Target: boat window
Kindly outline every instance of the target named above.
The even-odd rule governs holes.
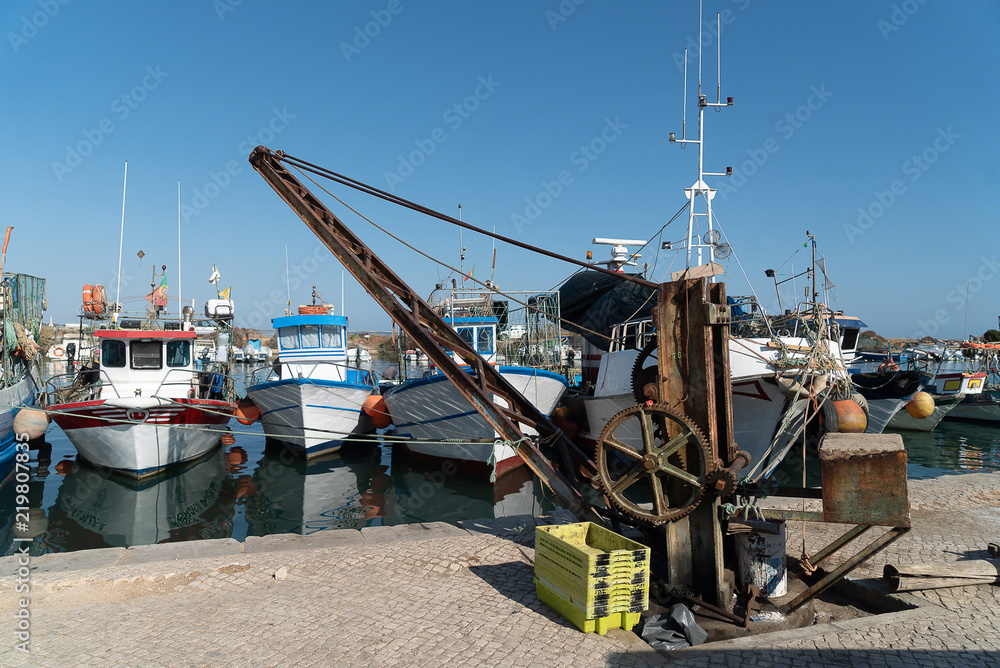
[[[860,332],[860,329],[854,328],[846,328],[844,332],[843,340],[840,348],[847,351],[856,349]]]
[[[477,352],[482,353],[492,353],[494,348],[493,340],[494,338],[494,331],[492,327],[482,327],[478,329],[477,336]]]
[[[319,327],[318,325],[303,325],[299,328],[301,332],[302,348],[314,348],[320,346]]]
[[[190,343],[187,341],[169,341],[167,344],[167,365],[170,367],[187,367],[190,363]]]
[[[334,325],[322,325],[322,335],[323,347],[332,348],[338,348],[343,346],[342,339],[342,333],[343,327]]]
[[[131,368],[136,369],[158,369],[162,368],[162,343],[159,341],[133,341],[130,346],[131,356]]]
[[[470,348],[474,346],[474,328],[470,327],[461,327],[457,329],[457,331],[460,337],[469,344]]]
[[[283,327],[279,329],[279,345],[283,350],[294,349],[299,347],[298,327]]]
[[[102,365],[108,367],[125,367],[126,361],[125,342],[116,340],[106,340],[101,342],[101,353]]]

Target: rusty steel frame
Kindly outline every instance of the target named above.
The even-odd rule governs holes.
[[[387,313],[503,438],[518,445],[514,448],[525,462],[553,492],[564,506],[578,517],[604,525],[604,520],[529,439],[521,442],[524,437],[516,422],[532,425],[543,437],[557,437],[562,458],[569,474],[574,476],[569,452],[576,447],[552,422],[515,389],[460,336],[281,163],[283,155],[259,145],[250,155],[249,162]],[[473,370],[472,374],[466,373],[445,350],[450,350]],[[505,409],[495,405],[491,393],[505,400],[509,408]]]
[[[892,527],[883,534],[864,547],[853,556],[829,572],[785,606],[785,612],[791,612],[809,600],[820,594],[840,580],[860,565],[903,536],[911,529],[907,526]],[[812,566],[817,566],[823,561],[877,525],[869,524],[858,524],[807,559]],[[822,512],[772,509],[763,510],[765,519],[774,520],[821,522],[826,521]]]

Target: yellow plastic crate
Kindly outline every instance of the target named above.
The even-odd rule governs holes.
[[[575,607],[588,618],[595,618],[621,612],[642,612],[648,608],[648,589],[634,590],[626,588],[621,588],[614,590],[602,590],[596,593],[592,592],[581,593],[577,590],[571,590],[564,587],[560,582],[551,580],[543,574],[536,572],[535,579],[540,582],[550,590]]]
[[[535,580],[537,597],[544,603],[556,611],[583,632],[605,635],[609,628],[619,628],[630,630],[639,622],[641,617],[639,613],[617,612],[605,616],[589,617],[572,603],[548,587],[537,578]]]
[[[570,596],[581,605],[588,607],[599,605],[605,606],[609,612],[622,611],[644,611],[648,606],[649,574],[645,571],[613,578],[599,579],[590,579],[572,574],[558,564],[554,563],[544,554],[539,554],[536,550],[535,576],[543,578],[548,586]]]
[[[645,568],[648,572],[651,549],[639,543],[590,522],[536,527],[536,552],[548,553],[553,559],[562,563],[569,571],[595,577],[607,576],[617,567]]]

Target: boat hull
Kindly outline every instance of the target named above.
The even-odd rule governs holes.
[[[334,381],[293,378],[262,383],[248,388],[248,396],[261,410],[260,420],[266,435],[304,452],[307,458],[318,456],[336,451],[350,435],[369,431],[367,422],[363,421],[362,406],[372,390],[371,386]]]
[[[388,390],[384,397],[398,435],[411,439],[397,445],[416,457],[433,460],[452,460],[459,467],[473,473],[503,475],[523,465],[523,461],[512,446],[499,439],[495,430],[443,374],[409,381]],[[557,373],[526,367],[497,366],[497,371],[542,413],[549,416],[566,390],[566,379]],[[497,406],[506,407],[506,402],[494,396]],[[527,427],[521,429],[527,436],[537,432]]]
[[[162,400],[137,397],[134,398],[87,401],[50,406],[53,420],[61,427],[82,457],[94,465],[111,468],[139,478],[154,475],[168,467],[197,458],[217,445],[235,409],[233,404],[219,400],[187,399]]]
[[[33,377],[26,373],[21,379],[11,385],[0,389],[0,439],[0,485],[13,475],[17,441],[16,435],[13,428],[13,421],[18,411],[22,409],[35,406],[38,387]]]
[[[933,413],[928,417],[921,419],[912,417],[906,410],[899,410],[888,423],[888,428],[901,430],[930,432],[952,411],[963,401],[964,395],[960,394],[934,396],[935,406]]]
[[[985,393],[968,396],[947,415],[946,419],[953,419],[986,423],[1000,423],[1000,393]]]

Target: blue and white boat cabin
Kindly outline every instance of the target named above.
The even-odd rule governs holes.
[[[316,314],[306,314],[273,318],[272,324],[276,330],[279,350],[277,360],[273,366],[274,374],[269,380],[280,379],[305,379],[317,381],[332,381],[373,387],[372,374],[368,370],[353,368],[347,354],[347,337],[348,319],[343,316]]]

